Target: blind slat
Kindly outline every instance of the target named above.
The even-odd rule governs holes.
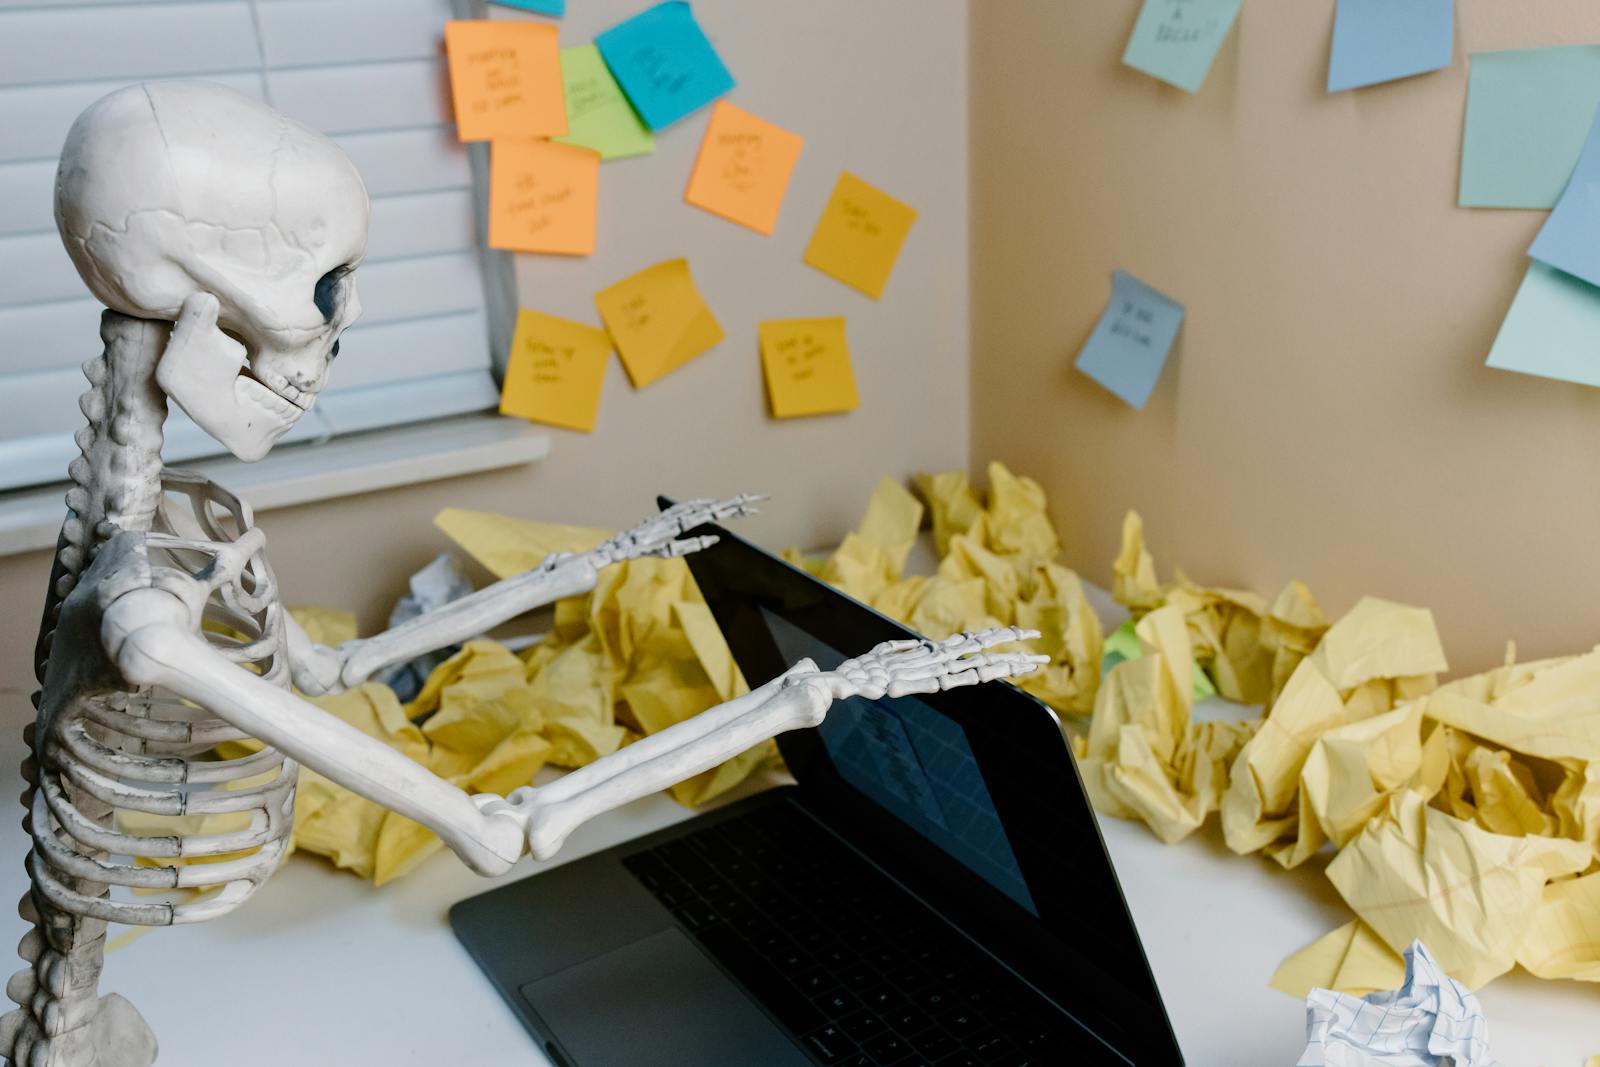
[[[368,252],[369,261],[473,249],[476,245],[476,215],[471,193],[465,189],[373,199]]]
[[[371,196],[388,195],[471,187],[472,173],[466,148],[456,138],[452,127],[434,127],[421,129],[334,136],[334,140],[358,168]]]
[[[444,22],[453,16],[449,0],[258,0],[257,11],[264,54],[269,67],[360,62],[431,57],[438,54]],[[315,23],[317,33],[305,33],[305,26]]]
[[[448,77],[442,60],[426,59],[343,67],[309,68],[269,72],[267,79],[273,107],[299,121],[329,134],[408,128],[449,123],[452,119],[447,93]]]
[[[248,2],[214,3],[145,3],[106,7],[88,15],[68,10],[30,9],[0,13],[0,86],[116,78],[130,80],[259,69],[260,59]]]

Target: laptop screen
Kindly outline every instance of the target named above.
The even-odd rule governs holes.
[[[914,696],[881,701],[857,697],[835,704],[817,731],[839,775],[859,792],[1035,915],[1039,913],[964,731],[956,723]],[[849,657],[764,607],[761,612],[784,659],[791,662],[810,657],[823,670],[832,670]]]

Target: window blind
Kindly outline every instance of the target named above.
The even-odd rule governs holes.
[[[0,0],[0,490],[61,480],[77,450],[71,435],[84,423],[76,401],[86,387],[79,365],[98,352],[99,305],[87,292],[55,234],[52,195],[57,155],[71,122],[84,107],[115,88],[141,79],[202,78],[235,88],[330,136],[356,162],[373,200],[368,257],[356,276],[365,314],[345,333],[328,388],[284,441],[306,440],[489,409],[498,404],[494,353],[504,350],[514,305],[508,257],[485,251],[479,239],[486,177],[480,148],[460,145],[454,136],[441,42],[444,21],[473,13],[465,0]],[[174,407],[166,426],[165,459],[179,462],[219,454],[221,448]]]

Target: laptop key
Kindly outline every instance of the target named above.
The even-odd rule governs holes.
[[[932,1029],[909,1037],[909,1042],[922,1060],[931,1063],[960,1050],[960,1042],[940,1030]]]
[[[856,1044],[845,1036],[837,1027],[832,1025],[822,1027],[807,1034],[801,1041],[802,1047],[823,1064],[839,1064],[851,1062],[847,1059],[856,1049]]]
[[[892,1032],[887,1032],[865,1042],[862,1048],[880,1064],[891,1064],[898,1063],[911,1055],[912,1050],[905,1040]]]
[[[692,932],[698,932],[718,921],[718,917],[712,909],[701,901],[696,900],[686,903],[673,911],[674,916],[688,929]]]
[[[814,998],[829,993],[838,985],[832,973],[823,968],[814,968],[792,977],[791,980],[795,987],[808,997]]]
[[[813,1003],[830,1019],[841,1019],[861,1010],[863,1005],[859,1000],[848,992],[843,990],[837,990],[814,999]]]
[[[885,1012],[883,1016],[886,1023],[893,1029],[904,1036],[914,1036],[928,1029],[932,1024],[932,1020],[917,1008],[902,1004]]]
[[[846,1035],[859,1042],[864,1042],[885,1032],[886,1026],[880,1018],[866,1011],[859,1011],[836,1021]]]
[[[881,1014],[903,1003],[905,999],[903,995],[886,984],[880,983],[857,992],[862,1002],[869,1008]]]
[[[995,1033],[988,1035],[980,1040],[968,1040],[967,1045],[969,1050],[974,1052],[985,1062],[993,1062],[1009,1056],[1017,1051],[1015,1044],[1003,1035]]]
[[[961,1051],[937,1061],[935,1067],[986,1067],[981,1061],[969,1052]]]
[[[824,1025],[827,1021],[808,999],[791,986],[723,924],[699,932],[696,936],[716,960],[785,1026],[795,1033],[805,1033]]]

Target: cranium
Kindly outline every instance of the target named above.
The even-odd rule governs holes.
[[[229,88],[205,82],[155,82],[129,86],[103,97],[80,116],[68,134],[57,175],[55,205],[58,230],[89,290],[108,307],[133,317],[174,321],[196,293],[215,296],[216,326],[205,328],[200,344],[170,345],[157,368],[157,383],[196,423],[241,459],[259,459],[311,406],[326,381],[341,331],[361,313],[352,275],[365,253],[369,206],[364,183],[348,158],[326,137]]]

